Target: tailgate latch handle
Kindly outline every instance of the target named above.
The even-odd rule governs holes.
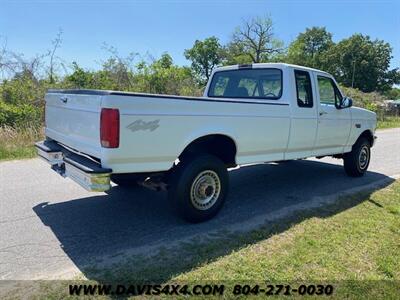
[[[60,96],[60,100],[64,103],[67,103],[68,99],[66,96],[62,96],[61,98]]]

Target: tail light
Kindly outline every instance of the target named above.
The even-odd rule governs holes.
[[[119,110],[117,109],[104,108],[101,110],[100,123],[100,138],[102,147],[109,148],[119,148],[119,131],[120,123]]]

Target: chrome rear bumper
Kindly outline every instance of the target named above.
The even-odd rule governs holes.
[[[89,158],[72,152],[54,141],[46,141],[37,142],[35,146],[38,152],[39,157],[41,158],[51,165],[51,168],[62,176],[70,178],[89,191],[93,191],[100,192],[108,190],[111,188],[110,181],[110,176],[113,170],[106,168],[102,168],[100,164]]]

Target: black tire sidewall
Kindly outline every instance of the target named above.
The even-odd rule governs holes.
[[[353,148],[351,152],[347,154],[344,158],[344,163],[345,169],[347,174],[353,177],[358,177],[363,176],[366,172],[369,166],[371,157],[371,148],[369,143],[367,139],[363,138],[360,138],[356,143]],[[360,166],[359,156],[361,151],[364,146],[368,147],[368,162],[365,168],[362,169]]]
[[[367,170],[370,162],[371,154],[371,150],[368,141],[364,140],[362,140],[355,154],[356,164],[358,172],[363,173],[365,173]],[[361,168],[360,163],[359,157],[362,149],[364,148],[365,145],[368,149],[368,162],[365,168]]]
[[[229,181],[227,169],[221,160],[214,156],[210,155],[202,155],[182,163],[173,174],[168,193],[168,195],[175,209],[182,218],[193,223],[201,222],[209,219],[216,215],[221,208],[225,200],[229,187]],[[218,176],[220,181],[221,189],[218,199],[211,207],[205,210],[200,210],[193,206],[190,197],[191,186],[196,176],[204,170],[213,170]]]

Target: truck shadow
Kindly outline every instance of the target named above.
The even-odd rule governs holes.
[[[214,219],[202,224],[188,224],[177,218],[170,209],[165,192],[155,192],[143,188],[125,189],[114,186],[107,195],[101,195],[52,204],[42,203],[32,208],[43,223],[51,229],[60,242],[64,251],[87,278],[102,282],[110,279],[104,277],[104,273],[95,268],[97,258],[108,256],[115,258],[124,257],[124,252],[160,245],[166,246],[172,242],[184,239],[191,240],[200,234],[212,233],[218,230],[229,232],[231,227],[237,228],[255,218],[264,216],[294,205],[306,207],[313,197],[324,197],[349,188],[358,187],[387,178],[385,186],[393,181],[383,174],[368,172],[363,178],[349,178],[345,174],[341,165],[305,160],[285,163],[259,165],[230,171],[231,188],[229,196],[220,214]],[[358,200],[345,203],[328,212],[321,210],[316,210],[306,214],[295,210],[290,213],[295,217],[290,220],[279,220],[269,223],[275,234],[286,230],[298,222],[310,217],[326,217],[347,209],[368,198],[367,194]],[[173,262],[164,257],[165,269],[155,281],[166,281],[172,276],[191,269],[201,263],[196,258],[191,262],[168,269]],[[247,242],[240,242],[215,253],[208,253],[207,259],[211,260],[244,246]],[[135,264],[129,266],[134,273]]]

